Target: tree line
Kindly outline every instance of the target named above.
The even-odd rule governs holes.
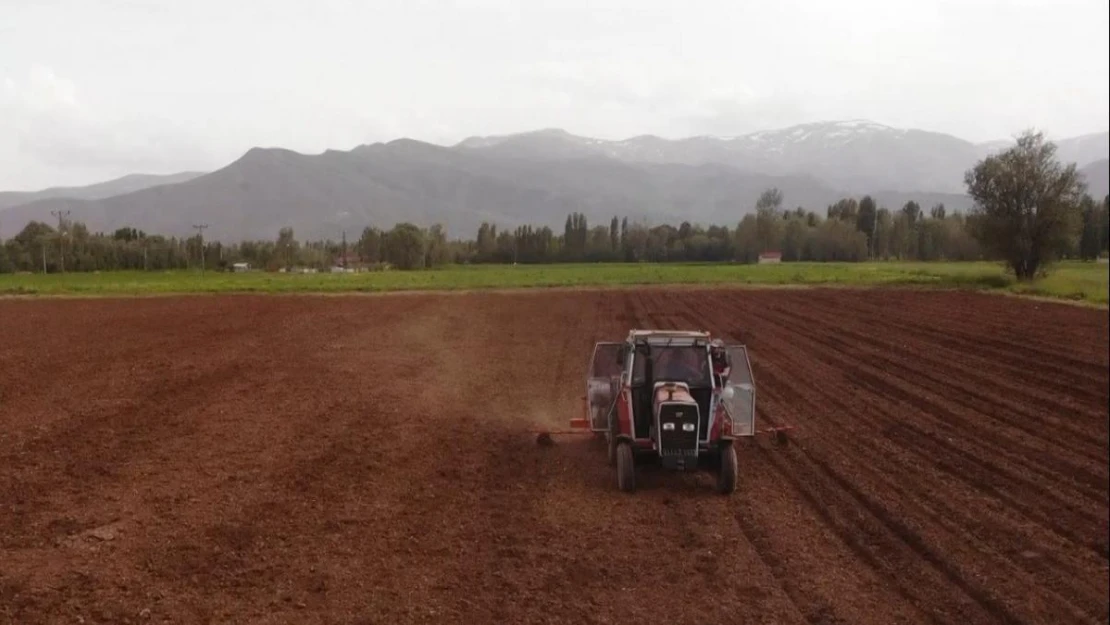
[[[162,270],[194,268],[225,269],[240,261],[265,270],[301,267],[323,268],[338,265],[419,269],[455,263],[524,264],[583,262],[755,262],[762,252],[780,252],[783,261],[946,260],[1004,259],[1019,277],[1032,277],[1043,264],[1057,258],[1095,259],[1107,249],[1110,236],[1110,195],[1099,202],[1089,196],[1073,165],[1064,166],[1054,161],[1054,146],[1038,134],[1026,133],[1010,151],[982,160],[964,179],[977,207],[968,213],[949,212],[942,203],[926,208],[911,200],[900,207],[879,206],[871,196],[842,199],[819,212],[800,207],[785,209],[786,199],[779,189],[767,189],[756,199],[754,212],[743,216],[735,225],[658,224],[614,216],[606,223],[591,225],[583,213],[568,214],[562,232],[532,225],[501,230],[496,224],[482,223],[473,238],[449,239],[441,225],[424,228],[405,222],[386,230],[367,226],[356,240],[298,241],[292,229],[282,228],[275,239],[225,244],[195,236],[187,238],[166,237],[125,227],[110,233],[92,233],[80,222],[60,221],[57,228],[35,220],[0,246],[0,272],[83,271],[130,269]]]

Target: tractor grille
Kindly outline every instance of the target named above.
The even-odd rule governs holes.
[[[697,456],[699,429],[699,410],[696,403],[674,403],[666,402],[660,405],[657,420],[658,446],[660,455],[666,457],[678,456],[682,457]]]

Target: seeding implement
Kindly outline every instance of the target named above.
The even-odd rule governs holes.
[[[710,469],[717,473],[717,491],[726,494],[734,492],[737,482],[736,440],[766,433],[782,444],[789,427],[755,428],[755,386],[746,346],[728,345],[701,331],[631,330],[624,341],[596,343],[586,376],[585,417],[571,420],[571,432],[595,434],[606,438],[610,465],[616,467],[618,487],[625,492],[635,490],[635,467],[638,461],[655,461],[668,469],[688,471]],[[545,431],[537,440],[542,444],[552,444],[551,433]]]

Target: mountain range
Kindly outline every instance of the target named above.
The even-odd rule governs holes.
[[[0,192],[0,210],[10,207],[45,199],[62,198],[94,200],[107,198],[132,192],[155,186],[183,182],[204,174],[206,172],[183,172],[169,175],[134,174],[100,183],[77,187],[54,187],[34,192]]]
[[[859,194],[887,189],[902,192],[964,193],[963,173],[983,156],[1008,148],[1014,141],[998,141],[976,144],[946,134],[910,129],[898,129],[862,119],[806,124],[734,137],[707,136],[670,140],[649,135],[618,141],[607,141],[575,136],[556,128],[500,137],[472,137],[457,144],[459,148],[524,158],[575,158],[605,156],[628,162],[675,163],[686,164],[723,163],[748,171],[774,175],[809,174],[836,188]],[[1058,158],[1083,165],[1110,155],[1110,133],[1103,132],[1056,141]]]
[[[202,174],[191,172],[165,177],[131,177],[78,189],[52,189],[10,200],[13,194],[0,194],[0,236],[11,236],[32,219],[50,220],[52,210],[70,210],[70,217],[100,231],[128,226],[187,237],[198,222],[210,224],[204,236],[215,239],[274,238],[281,227],[292,226],[298,238],[338,238],[343,231],[355,237],[367,224],[387,228],[402,220],[424,225],[443,223],[450,236],[473,236],[482,220],[494,222],[503,228],[522,224],[549,225],[559,230],[569,212],[583,212],[592,224],[607,224],[612,215],[654,221],[734,224],[753,207],[759,192],[774,185],[782,190],[786,207],[800,206],[819,212],[841,197],[871,194],[880,205],[896,209],[911,198],[925,207],[943,201],[950,210],[967,209],[972,202],[963,194],[963,175],[979,158],[1013,144],[1008,140],[976,144],[942,133],[894,128],[862,120],[807,124],[735,137],[694,137],[674,140],[651,136],[612,141],[577,136],[555,128],[511,135],[469,138],[449,147],[405,139],[310,155],[277,148],[254,148],[220,170]],[[1058,157],[1083,167],[1093,195],[1106,186],[1110,132],[1058,140]]]

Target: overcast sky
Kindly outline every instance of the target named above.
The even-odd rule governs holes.
[[[467,137],[552,127],[603,138],[655,135],[734,134],[828,119],[865,118],[895,126],[944,131],[974,141],[1011,137],[1024,128],[1036,126],[1056,138],[1106,130],[1110,114],[1108,10],[1107,0],[759,0],[567,0],[356,1],[337,0],[0,0],[0,189],[19,190],[93,182],[133,172],[163,173],[221,167],[256,144],[313,152],[406,136],[441,144]]]

